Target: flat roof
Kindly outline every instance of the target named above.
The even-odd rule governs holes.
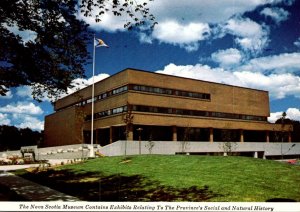
[[[154,72],[153,71],[149,71],[133,68],[126,68],[118,72],[113,74],[106,78],[96,82],[94,83],[96,84],[100,82],[104,81],[121,73],[129,70],[134,71],[141,72],[158,75],[171,77],[173,78],[186,79],[195,81],[208,83],[220,85],[232,87],[234,87],[246,89],[258,91],[265,92],[269,93],[267,92],[269,91],[257,89],[245,87],[234,85],[227,84],[215,82],[203,80],[196,79],[192,78],[184,77],[173,75],[166,74]],[[88,88],[93,85],[88,85],[88,86],[81,89],[62,98],[57,100],[58,101],[63,99],[70,95],[74,94],[81,91],[85,89],[89,89]]]
[[[203,80],[186,77],[183,77],[179,76],[166,74],[160,73],[149,71],[133,68],[126,68],[121,71],[110,76],[111,77],[120,73],[127,70],[131,70],[140,72],[144,72],[146,73],[160,75],[165,76],[169,76],[175,78],[186,79],[201,82],[209,83],[214,84],[227,86],[240,88],[259,91],[265,92],[269,92],[265,90],[251,88],[247,87],[240,86],[227,84],[215,82]],[[104,80],[108,78],[103,79]]]

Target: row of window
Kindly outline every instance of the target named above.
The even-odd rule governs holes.
[[[145,92],[162,94],[180,96],[194,98],[209,100],[210,100],[210,94],[205,93],[191,92],[184,91],[180,90],[169,89],[163,88],[154,87],[141,85],[130,85],[129,89],[132,90]]]
[[[126,85],[127,86],[123,86],[107,92],[105,92],[101,94],[97,95],[94,97],[94,101],[96,101],[104,99],[110,96],[125,92],[128,90],[128,86]],[[92,102],[92,98],[86,100],[84,100],[76,104],[76,106],[83,106],[87,104]]]
[[[239,119],[244,120],[263,121],[267,121],[267,117],[257,116],[248,115],[236,114],[229,113],[213,112],[206,111],[190,110],[178,109],[172,108],[156,107],[137,105],[133,105],[132,107],[132,111],[142,112],[157,113],[168,114],[185,115],[192,116],[211,117],[218,118]],[[121,107],[115,108],[113,109],[100,112],[94,114],[95,119],[104,117],[116,114],[122,113],[127,111],[127,106],[123,106]],[[91,116],[87,116],[85,120],[91,120]]]
[[[94,119],[102,118],[108,116],[116,114],[122,113],[127,111],[127,106],[124,106],[120,107],[108,110],[95,113],[94,114]],[[86,121],[91,120],[91,115],[87,115],[85,119]]]
[[[171,95],[187,97],[201,99],[206,100],[210,100],[210,94],[193,92],[189,92],[180,90],[169,89],[163,88],[154,87],[141,85],[135,85],[131,84],[129,85],[124,86],[99,94],[94,97],[94,101],[96,101],[101,100],[113,95],[119,94],[125,92],[129,90],[139,91],[153,93]],[[92,102],[93,102],[92,98],[89,99],[85,100],[84,100],[78,103],[76,103],[76,106],[83,106]]]
[[[193,116],[212,117],[220,118],[237,119],[247,120],[260,121],[267,121],[267,117],[249,115],[235,114],[231,113],[213,112],[206,111],[192,110],[178,109],[172,108],[154,107],[148,106],[134,105],[133,107],[133,111],[145,112],[160,113],[170,114],[185,115]]]

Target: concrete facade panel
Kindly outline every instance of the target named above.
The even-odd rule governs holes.
[[[273,124],[262,122],[254,122],[234,120],[229,121],[225,119],[200,118],[196,117],[190,117],[174,115],[163,115],[154,113],[150,115],[141,113],[134,113],[134,119],[133,123],[136,124],[154,125],[165,126],[193,127],[206,128],[229,129],[237,129],[266,131],[281,131],[283,127],[279,124]],[[288,131],[291,130],[290,125],[286,125],[284,128],[284,131]]]
[[[217,111],[231,113],[235,113],[253,115],[264,116],[268,117],[270,115],[269,106],[269,99],[268,92],[259,90],[244,88],[233,86],[190,79],[184,78],[161,74],[156,74],[145,72],[129,71],[129,82],[131,83],[152,86],[183,90],[187,91],[205,93],[211,94],[211,101],[209,105],[209,111]],[[182,107],[185,107],[194,101],[185,99],[184,98],[185,103],[182,103]],[[202,102],[198,104],[203,104],[202,108],[209,104]]]
[[[44,132],[45,136],[45,141],[44,146],[58,146],[62,144],[66,145],[73,144],[78,144],[82,142],[80,137],[81,133],[81,127],[79,122],[79,119],[76,119],[76,109],[77,108],[73,107],[55,113],[45,117],[45,128]]]

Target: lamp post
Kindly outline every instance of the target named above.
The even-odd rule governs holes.
[[[141,132],[143,129],[142,128],[138,128],[137,130],[139,133],[139,153],[141,156]]]

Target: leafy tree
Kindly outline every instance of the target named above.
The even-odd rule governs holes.
[[[292,142],[300,142],[300,121],[292,120],[288,118],[285,118],[286,116],[283,116],[277,120],[276,121],[275,123],[278,124],[282,124],[284,121],[284,124],[291,124],[293,127],[293,131],[291,132]],[[288,139],[284,137],[287,137],[286,134],[287,133],[280,132],[280,134],[276,136],[285,138],[286,141]],[[281,139],[280,138],[276,139],[281,141]],[[282,118],[284,117],[284,119]]]
[[[35,131],[30,130],[32,129],[27,128],[23,129],[19,129],[13,126],[2,125],[1,127],[0,125],[0,151],[13,150],[18,150],[23,146],[40,145],[43,140],[43,133]]]
[[[110,12],[115,16],[119,16],[128,17],[127,21],[124,25],[124,27],[130,30],[134,28],[142,25],[149,24],[152,29],[156,24],[154,15],[150,13],[148,6],[147,0],[142,2],[140,0],[138,4],[136,0],[122,0],[124,1],[118,0],[82,0],[80,5],[81,11],[86,17],[94,17],[96,22],[100,22],[103,15]],[[97,13],[95,13],[96,9],[98,9]],[[154,0],[148,0],[149,2]]]
[[[45,92],[49,98],[57,98],[61,93],[65,93],[73,79],[80,77],[84,77],[84,66],[88,63],[90,58],[89,53],[86,48],[87,44],[93,39],[86,23],[77,19],[76,14],[79,10],[87,16],[92,16],[93,12],[99,8],[100,12],[94,17],[97,22],[101,21],[101,16],[108,12],[112,12],[116,16],[127,14],[133,19],[123,26],[130,29],[134,26],[138,26],[146,23],[145,18],[153,22],[154,18],[146,7],[147,3],[138,4],[130,0],[126,0],[122,4],[117,0],[82,0],[81,2],[76,0],[0,0],[0,95],[4,96],[8,92],[9,88],[24,85],[28,85],[33,87],[33,97],[38,100],[42,99]],[[17,34],[12,33],[12,31],[27,32],[32,34],[32,40],[27,41]]]

